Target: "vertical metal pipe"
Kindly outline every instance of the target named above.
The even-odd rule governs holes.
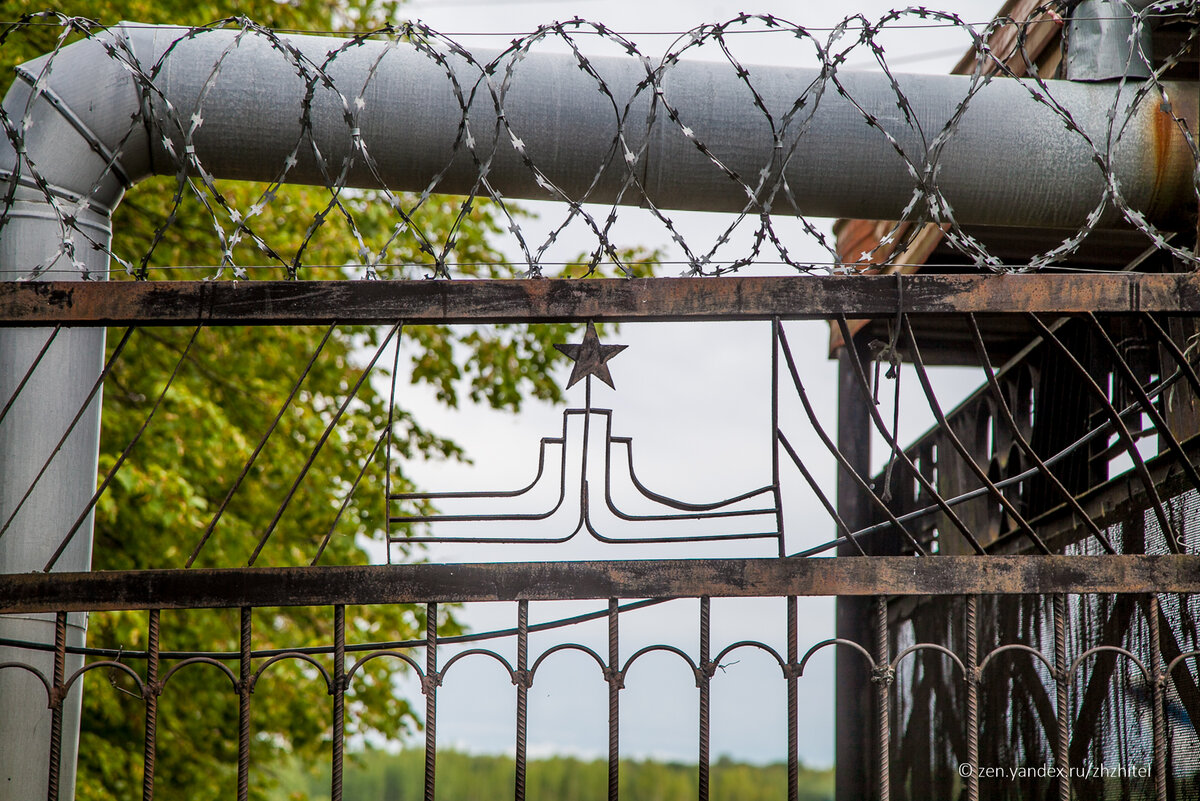
[[[1153,742],[1153,767],[1156,797],[1157,801],[1167,801],[1167,768],[1166,761],[1168,745],[1166,730],[1164,699],[1165,683],[1168,677],[1164,674],[1162,661],[1159,598],[1153,594],[1148,599],[1148,615],[1150,642],[1150,657],[1148,666],[1151,673],[1152,690]]]
[[[888,614],[887,597],[880,596],[875,599],[875,651],[876,665],[875,672],[878,731],[878,796],[881,801],[890,801],[890,702],[891,674],[888,641]]]
[[[148,613],[147,662],[144,696],[145,710],[145,729],[142,801],[152,801],[154,793],[156,762],[156,739],[158,700],[160,694],[159,679],[160,653],[160,610],[154,609]]]
[[[42,570],[89,502],[96,485],[100,431],[101,392],[88,399],[104,363],[105,328],[61,330],[0,328],[0,409],[7,409],[0,425],[0,528],[0,575]],[[29,82],[14,80],[3,104],[15,126],[0,144],[0,184],[11,193],[0,229],[0,280],[22,280],[38,265],[48,269],[43,278],[104,280],[108,273],[111,228],[110,211],[124,191],[103,154],[82,131],[96,132],[104,126],[73,125],[70,109],[56,110],[50,100],[69,85],[92,99],[88,111],[120,105],[116,98],[98,98],[122,68],[107,56],[99,43],[80,43],[71,50],[87,68],[73,69],[71,56],[55,64],[56,79],[35,97]],[[0,698],[7,700],[0,721],[0,787],[22,801],[47,795],[46,740],[29,733],[48,729],[53,712],[33,696],[21,671],[0,671]],[[59,707],[58,794],[65,798],[73,797],[83,681]],[[58,623],[53,615],[0,615],[0,638],[47,644],[55,642]],[[91,569],[93,516],[88,513],[56,563],[54,571],[83,572]],[[0,647],[0,661],[21,661],[48,675],[53,671],[51,654]],[[67,619],[67,646],[85,645],[86,615],[73,612]],[[45,190],[13,184],[12,175],[28,183],[34,164]],[[72,653],[64,661],[67,675],[83,666],[83,657]],[[136,134],[126,144],[134,151],[141,140]]]
[[[696,679],[699,692],[699,747],[698,770],[698,801],[708,801],[710,778],[710,715],[712,666],[710,660],[710,636],[711,602],[709,597],[705,596],[700,598],[699,640],[700,646],[698,669]]]
[[[965,638],[966,642],[966,698],[966,759],[970,769],[965,777],[967,801],[978,801],[979,797],[978,769],[979,765],[979,672],[978,661],[979,657],[977,612],[978,596],[969,594],[966,598]]]
[[[788,596],[787,601],[787,653],[788,735],[788,801],[798,801],[799,793],[798,712],[798,604],[796,596]]]
[[[1125,78],[1134,81],[1142,81],[1150,76],[1152,60],[1152,40],[1149,20],[1139,20],[1139,11],[1150,4],[1145,0],[1084,0],[1072,8],[1066,31],[1066,77],[1073,81],[1107,81]]]
[[[870,726],[873,704],[869,678],[864,672],[861,659],[840,647],[836,652],[835,707],[835,796],[838,801],[860,801],[871,796],[872,776]],[[870,418],[849,356],[845,347],[838,354],[838,415],[837,448],[857,474],[870,479]],[[866,645],[872,642],[869,599],[852,596],[839,596],[836,600],[836,637]],[[870,507],[859,484],[844,469],[837,472],[837,512],[849,531],[863,529],[870,521]],[[852,557],[859,553],[851,542],[838,547],[838,557]],[[876,553],[878,549],[875,539],[861,542],[867,553]],[[857,343],[849,343],[846,347],[856,347]]]
[[[608,666],[605,674],[609,685],[609,701],[608,784],[608,801],[618,801],[619,797],[619,692],[623,678],[621,674],[619,658],[618,599],[610,598],[608,610]]]
[[[518,605],[517,642],[517,671],[515,679],[517,694],[517,718],[516,727],[514,801],[524,801],[526,792],[527,723],[528,713],[528,691],[531,683],[528,671],[528,600],[519,600]]]
[[[1071,793],[1071,786],[1069,774],[1069,718],[1068,695],[1070,676],[1068,672],[1066,628],[1066,596],[1062,593],[1054,595],[1053,608],[1057,726],[1057,734],[1055,746],[1055,765],[1057,769],[1057,794],[1060,801],[1070,801]]]
[[[102,392],[86,400],[104,364],[105,329],[20,329],[0,327],[0,409],[7,409],[0,424],[0,526],[8,526],[0,540],[0,575],[41,571],[90,499],[96,485]],[[33,694],[25,671],[0,671],[0,698],[10,699],[0,716],[0,784],[17,799],[41,798],[47,794],[47,740],[28,733],[48,730],[53,712]],[[0,279],[17,279],[12,265],[46,262],[64,238],[58,221],[23,201],[7,209],[8,221],[0,230]],[[85,682],[80,682],[62,703],[58,782],[61,796],[69,799],[74,793],[79,721]],[[0,638],[50,645],[55,641],[57,623],[54,614],[0,615]],[[85,572],[91,569],[93,516],[89,514],[55,565],[55,572]],[[52,653],[0,646],[0,662],[19,661],[49,675],[53,669]],[[110,241],[107,215],[80,213],[80,227],[101,246]],[[97,279],[107,275],[107,253],[88,247],[75,254]],[[67,619],[67,643],[71,648],[86,645],[86,614],[72,612]],[[83,666],[83,656],[67,654],[65,668],[68,675]],[[79,419],[56,453],[55,447],[77,414]],[[72,269],[51,276],[67,280],[80,275]],[[33,485],[44,464],[48,467]]]
[[[251,649],[252,627],[252,613],[250,607],[242,607],[240,611],[240,648],[238,692],[239,697],[238,756],[237,801],[247,801],[249,796],[250,728],[250,697],[252,689],[252,654]]]
[[[437,688],[440,681],[438,672],[437,647],[437,603],[427,603],[426,608],[426,669],[422,688],[426,698],[424,789],[424,801],[434,801],[435,795],[437,742],[436,737]]]
[[[331,801],[341,801],[343,792],[344,735],[345,693],[346,686],[345,669],[345,607],[339,604],[334,606],[334,645],[332,683],[331,692],[333,696],[332,742],[331,765]]]

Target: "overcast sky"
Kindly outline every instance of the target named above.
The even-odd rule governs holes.
[[[606,340],[631,346],[609,363],[616,390],[595,383],[593,405],[612,409],[614,434],[634,438],[638,477],[655,490],[695,503],[725,498],[770,482],[770,328],[768,324],[707,323],[701,324],[625,324]],[[726,21],[741,12],[770,13],[811,28],[827,28],[853,10],[875,20],[892,8],[887,4],[786,3],[602,1],[412,0],[405,12],[472,48],[497,47],[542,23],[581,16],[628,34],[648,56],[661,56],[680,32],[701,24]],[[533,476],[540,438],[561,432],[563,407],[534,403],[518,418],[477,408],[447,412],[426,392],[402,385],[400,403],[416,410],[420,418],[467,446],[474,465],[419,464],[406,467],[429,489],[513,489]],[[728,656],[714,680],[712,753],[755,762],[777,761],[786,757],[785,686],[778,667],[760,652],[742,649]],[[657,653],[634,667],[622,696],[622,755],[696,761],[697,693],[690,670],[679,658]],[[606,687],[593,662],[568,654],[547,662],[531,691],[530,753],[570,753],[601,758],[606,748]],[[514,694],[507,675],[485,657],[467,657],[451,670],[440,696],[439,741],[479,752],[501,752],[512,749]],[[638,548],[581,543],[568,546],[437,546],[428,553],[434,561],[468,561],[774,555],[768,546]],[[833,762],[832,653],[826,649],[801,679],[800,758],[814,766]],[[650,643],[668,643],[697,656],[697,601],[681,601],[621,617],[622,660]],[[785,653],[784,599],[714,601],[713,650],[743,639],[758,639]],[[970,43],[961,30],[900,27],[883,38],[890,66],[902,71],[947,72]],[[792,323],[786,327],[808,390],[831,437],[835,431],[835,369],[826,358],[828,331],[823,323]],[[787,549],[794,551],[832,538],[835,529],[795,470],[783,472]],[[833,492],[833,465],[794,400],[782,401],[781,423],[829,494]],[[742,63],[813,63],[790,35],[760,34],[730,39]],[[680,258],[664,228],[638,209],[623,210],[618,244],[664,248],[668,259]],[[801,651],[833,634],[833,599],[801,599]],[[905,389],[900,440],[908,442],[933,422],[914,380]],[[718,214],[673,214],[689,243],[709,243],[728,222]],[[516,604],[471,605],[461,617],[476,630],[512,626]],[[794,224],[778,221],[791,253],[819,263],[829,257]],[[944,370],[934,377],[947,402],[964,395],[978,376]],[[530,618],[544,620],[598,608],[595,604],[533,604]],[[604,653],[603,622],[552,635],[586,643]],[[956,2],[954,10],[971,23],[991,19],[1000,2]],[[525,204],[540,216],[526,223],[532,233],[560,218],[565,211],[548,204]],[[733,259],[747,251],[751,230],[738,231],[725,252]],[[564,254],[588,250],[595,242],[583,236],[563,242]],[[570,406],[583,406],[582,382],[567,394]],[[869,52],[848,60],[850,67],[872,68]],[[533,638],[532,656],[560,639]],[[511,659],[511,642],[495,646]],[[884,459],[876,437],[875,464]],[[778,268],[761,267],[747,272],[780,272]]]

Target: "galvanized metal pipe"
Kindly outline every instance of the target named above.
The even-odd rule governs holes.
[[[1151,28],[1147,23],[1139,24],[1139,13],[1152,4],[1150,0],[1085,0],[1072,9],[1066,33],[1067,48],[1066,61],[1066,75],[1072,81],[1105,81],[1126,78],[1138,81],[1149,77],[1152,48]]]
[[[930,176],[960,223],[1064,228],[1082,225],[1105,191],[1106,177],[1095,161],[1096,152],[1024,84],[996,78],[975,95],[950,141],[932,158],[926,149],[957,111],[972,85],[969,76],[898,76],[914,120],[904,119],[893,84],[882,73],[838,73],[844,96],[832,86],[809,102],[776,145],[768,121],[731,65],[684,61],[664,72],[661,95],[679,114],[677,125],[657,103],[653,126],[645,124],[654,100],[642,60],[609,58],[590,62],[620,106],[632,98],[622,129],[624,143],[614,147],[620,112],[570,55],[532,54],[517,65],[509,90],[498,98],[482,83],[465,111],[475,152],[456,140],[464,113],[443,67],[406,43],[367,42],[328,58],[340,40],[311,36],[288,37],[312,64],[323,64],[338,92],[317,81],[309,108],[295,59],[260,36],[222,30],[203,33],[172,46],[185,31],[171,27],[130,27],[120,30],[144,72],[163,58],[150,98],[152,125],[142,125],[139,85],[96,41],[81,42],[57,53],[48,87],[28,111],[37,135],[25,142],[30,158],[52,186],[75,187],[100,208],[116,205],[124,187],[154,173],[175,174],[180,159],[194,156],[213,177],[269,181],[279,177],[294,150],[298,161],[282,178],[289,183],[327,184],[352,160],[346,185],[421,191],[445,168],[436,190],[454,194],[479,189],[479,160],[487,161],[489,183],[508,197],[554,198],[525,163],[527,157],[572,200],[640,204],[647,199],[663,209],[795,212],[781,195],[747,197],[765,170],[768,188],[781,169],[804,215],[895,219],[912,197],[917,184],[884,130],[920,172],[933,160],[937,173]],[[1133,109],[1134,88],[1055,81],[1048,92],[1104,152],[1111,110],[1131,120],[1111,157],[1111,169],[1127,202],[1153,220],[1168,222],[1194,200],[1194,158],[1154,92]],[[815,70],[751,66],[748,75],[777,121],[820,76]],[[446,62],[465,93],[481,82],[482,68],[450,53]],[[1197,122],[1195,86],[1169,86],[1176,114]],[[14,85],[5,107],[23,111],[32,78]],[[732,180],[695,146],[697,139],[743,183]],[[20,194],[44,206],[42,191],[31,185]],[[1097,224],[1115,224],[1121,215],[1112,208]],[[27,76],[38,76],[42,61],[21,67]],[[114,169],[106,171],[104,153],[117,153]],[[0,170],[10,170],[13,156],[9,145]],[[360,144],[378,165],[371,171]],[[356,118],[346,122],[346,103]]]
[[[487,180],[508,197],[553,198],[523,161],[526,156],[571,199],[642,204],[642,192],[627,184],[633,171],[649,200],[661,208],[735,212],[757,204],[683,133],[685,126],[741,181],[754,188],[763,172],[784,174],[804,215],[895,219],[915,192],[909,167],[881,131],[886,131],[920,171],[926,166],[928,146],[953,117],[972,86],[966,75],[899,75],[899,86],[914,113],[912,125],[902,115],[894,87],[883,73],[839,73],[844,97],[831,84],[819,98],[813,94],[776,149],[769,125],[733,68],[726,63],[682,62],[663,73],[662,96],[678,112],[680,123],[670,121],[660,102],[648,129],[653,92],[636,88],[648,75],[640,59],[593,59],[592,63],[619,104],[633,98],[623,126],[624,147],[614,147],[619,113],[571,55],[531,54],[516,67],[510,90],[497,99],[483,86],[465,111],[478,158],[491,158]],[[442,67],[411,46],[370,42],[338,54],[325,69],[344,97],[318,84],[311,105],[312,138],[325,163],[319,164],[300,124],[304,85],[292,60],[261,37],[246,36],[224,57],[219,76],[210,82],[211,67],[229,48],[235,32],[218,30],[175,46],[156,80],[162,97],[152,103],[158,123],[145,143],[135,131],[125,171],[133,181],[150,172],[176,171],[158,133],[168,133],[175,155],[192,146],[205,169],[220,177],[271,180],[299,143],[299,161],[284,179],[290,182],[324,184],[351,158],[348,184],[365,188],[379,183],[355,145],[363,142],[385,182],[394,189],[422,190],[445,168],[438,190],[462,194],[478,187],[479,168],[465,146],[454,146],[463,112]],[[1081,225],[1105,192],[1105,176],[1094,161],[1095,151],[1029,89],[1013,80],[995,79],[974,96],[956,132],[936,157],[935,181],[961,223],[1061,228]],[[1103,152],[1112,108],[1118,121],[1132,116],[1110,165],[1128,203],[1154,220],[1167,221],[1194,200],[1194,157],[1154,93],[1133,109],[1134,88],[1055,81],[1049,91]],[[749,77],[777,122],[821,75],[816,70],[749,67]],[[182,33],[173,27],[127,31],[140,63],[153,64]],[[111,91],[127,108],[103,112],[105,128],[125,134],[138,97],[127,77]],[[337,40],[297,36],[289,40],[314,63],[322,63]],[[481,68],[452,53],[446,58],[459,84],[467,90],[482,80]],[[1197,122],[1195,85],[1171,87],[1176,113]],[[785,215],[794,212],[779,194],[772,201],[764,191],[755,201]],[[345,108],[364,87],[362,108],[352,127],[344,120]],[[194,113],[203,120],[189,142],[181,135]],[[1121,216],[1111,208],[1098,224],[1115,224]],[[170,99],[177,121],[169,124],[162,99]],[[96,92],[90,84],[78,87],[89,102]],[[509,129],[497,130],[497,104]],[[800,136],[801,123],[810,112],[813,118]]]
[[[76,328],[59,331],[0,425],[0,525],[13,519],[0,541],[0,573],[24,573],[41,570],[82,509],[86,507],[96,483],[100,426],[101,393],[86,399],[104,364],[105,328]],[[39,682],[25,671],[0,670],[0,788],[0,797],[16,799],[46,798],[52,715]],[[53,256],[61,242],[62,230],[53,217],[29,203],[18,203],[0,241],[0,265],[38,264]],[[0,328],[0,408],[6,405],[52,332],[50,328]],[[59,798],[73,799],[83,682],[77,682],[63,704]],[[0,638],[53,644],[55,637],[55,614],[0,616]],[[57,563],[56,571],[77,572],[91,569],[92,523],[90,516]],[[0,663],[14,661],[28,663],[49,679],[53,674],[54,654],[0,646]],[[67,620],[67,645],[80,646],[85,643],[86,613],[72,613]],[[77,254],[96,275],[103,276],[108,259],[102,251],[84,250]],[[107,242],[107,220],[90,213],[80,220],[100,241]],[[55,455],[54,448],[85,401],[89,406]],[[64,670],[68,676],[83,665],[83,657],[67,654]],[[48,468],[26,498],[27,489],[52,455]]]

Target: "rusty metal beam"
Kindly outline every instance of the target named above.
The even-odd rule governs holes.
[[[294,281],[0,282],[0,326],[196,325],[326,325],[334,323],[380,324],[403,320],[408,324],[599,321],[818,319],[838,315],[864,318],[896,315],[898,305],[911,314],[1000,313],[1200,313],[1200,274],[1082,274],[851,276],[737,277],[580,280],[564,279],[353,281]]]
[[[894,595],[1200,592],[1200,555],[1055,556],[844,557],[840,558],[601,561],[470,564],[426,564],[344,567],[167,570],[5,575],[0,583],[0,614],[54,611],[86,611],[394,603],[627,598]]]

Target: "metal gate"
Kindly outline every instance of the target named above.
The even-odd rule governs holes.
[[[980,32],[954,15],[913,8],[873,23],[847,18],[829,42],[853,32],[885,69],[863,77],[839,72],[848,50],[826,49],[808,29],[753,15],[697,30],[661,59],[591,60],[573,45],[581,31],[640,56],[634,43],[598,24],[556,23],[483,57],[423,25],[363,33],[345,40],[284,36],[243,19],[185,30],[34,15],[3,31],[0,42],[50,21],[62,33],[49,56],[21,66],[2,115],[0,244],[0,446],[9,461],[0,477],[0,604],[4,737],[30,755],[22,779],[52,800],[70,797],[83,683],[136,706],[139,724],[126,729],[124,780],[149,801],[162,774],[161,730],[183,676],[202,675],[230,716],[227,762],[238,801],[252,794],[262,687],[286,664],[298,666],[297,704],[326,703],[332,798],[343,798],[344,756],[368,689],[401,708],[392,681],[416,675],[423,704],[424,798],[438,796],[438,714],[444,679],[465,656],[496,660],[513,683],[514,798],[526,797],[529,698],[548,659],[573,651],[607,694],[608,797],[620,797],[621,700],[630,669],[650,653],[680,660],[696,690],[698,795],[710,797],[713,694],[728,656],[749,648],[774,661],[786,700],[787,798],[798,797],[802,683],[811,661],[837,654],[837,793],[843,798],[1189,798],[1200,788],[1200,609],[1197,325],[1195,7],[1168,2],[1129,11],[1119,40],[1137,43],[1114,82],[1055,80],[1043,58],[1059,11],[1018,4]],[[568,324],[586,333],[556,344],[587,393],[538,444],[528,484],[484,490],[395,486],[397,404],[353,430],[353,457],[327,474],[342,496],[323,527],[287,542],[281,520],[376,369],[401,335],[449,327]],[[676,499],[638,470],[634,441],[591,391],[621,347],[601,340],[596,323],[745,321],[760,324],[770,397],[763,476],[714,499]],[[229,469],[209,523],[180,513],[154,569],[88,571],[91,527],[206,333],[238,326],[245,337],[278,326],[319,326],[287,398],[241,398],[269,410],[257,447]],[[343,517],[362,486],[383,487],[368,527],[397,549],[432,542],[656,544],[682,558],[446,564],[325,565],[328,543],[360,530]],[[889,25],[933,21],[970,33],[969,75],[945,77],[912,103],[875,40]],[[611,233],[619,206],[640,206],[680,245],[689,277],[642,279]],[[751,22],[816,45],[816,70],[746,69],[726,48],[725,34]],[[154,173],[176,180],[162,216],[132,254],[112,244],[111,213],[127,187]],[[839,369],[837,425],[821,414],[797,360],[795,321],[827,321]],[[678,598],[695,605],[694,641],[623,647],[621,616]],[[213,226],[219,264],[204,268],[154,262],[187,198]],[[269,523],[248,528],[245,563],[206,564],[217,522],[259,492],[282,498]],[[712,604],[742,597],[773,599],[785,622],[775,639],[713,637]],[[502,266],[455,259],[459,233],[486,202],[494,234],[511,233],[522,277],[494,281]],[[290,257],[272,245],[268,211],[288,182],[327,189]],[[296,474],[261,481],[261,455],[323,374],[327,382],[296,446],[307,454]],[[95,476],[99,394],[108,381],[145,409]],[[734,220],[708,252],[687,244],[664,208],[731,212]],[[512,627],[463,635],[445,631],[450,604],[504,602]],[[558,200],[567,216],[539,245],[525,235],[508,197]],[[804,596],[837,596],[837,637],[802,643],[797,608]],[[574,222],[588,230],[595,250],[562,268],[588,279],[542,277],[558,235]],[[832,246],[804,215],[895,214],[897,222],[871,223],[866,247],[846,233]],[[408,603],[425,636],[407,641],[358,630],[359,620]],[[805,494],[835,537],[797,546],[785,486]],[[144,614],[129,642],[83,642],[84,618]],[[947,403],[929,367],[972,364],[978,391]],[[120,385],[120,369],[139,346],[162,366],[149,394]],[[935,424],[909,445],[899,435],[902,381]],[[824,245],[829,261],[804,261],[789,251],[781,217]],[[341,266],[303,262],[322,234],[352,244]],[[352,326],[368,365],[322,353],[331,335]],[[531,622],[531,606],[596,600],[595,612]],[[209,642],[172,642],[203,609],[221,624]],[[716,255],[742,220],[758,221],[747,253]],[[692,559],[688,549],[721,542],[770,554]],[[241,209],[227,190],[226,177],[265,180]],[[562,95],[568,131],[541,124],[545,98]],[[246,88],[261,83],[297,90],[251,109]],[[292,615],[303,616],[315,641],[278,645]],[[687,64],[690,48],[719,45],[729,64]],[[862,156],[839,165],[819,157],[854,136]],[[755,263],[799,274],[773,278],[727,275]],[[1018,109],[1032,120],[1019,137],[995,137]],[[273,262],[271,281],[241,259],[249,247]],[[576,626],[602,620],[604,645],[584,643]],[[540,60],[529,51],[550,38],[572,51]],[[747,117],[697,116],[745,100]],[[163,268],[213,280],[149,281]],[[421,215],[437,213],[443,242],[422,229]],[[246,120],[278,134],[248,142]],[[103,282],[114,262],[136,280]],[[412,130],[397,137],[396,110],[409,113]],[[304,280],[325,270],[366,280]],[[564,636],[540,648],[530,638],[552,630]],[[570,78],[595,91],[558,93]],[[525,92],[515,75],[538,62]],[[887,455],[873,472],[872,438]],[[206,457],[182,442],[177,459]],[[461,195],[439,209],[435,191]],[[593,278],[607,263],[622,278]]]
[[[333,797],[340,793],[345,694],[368,662],[386,659],[418,674],[425,698],[426,794],[436,792],[438,684],[453,664],[438,649],[462,639],[438,637],[438,604],[488,600],[512,603],[513,628],[489,635],[516,639],[515,661],[491,650],[511,676],[516,700],[517,798],[523,795],[526,699],[543,660],[562,649],[584,650],[597,664],[591,679],[609,686],[610,794],[618,794],[621,686],[632,663],[652,650],[670,650],[687,663],[699,690],[699,786],[707,793],[710,766],[708,712],[714,673],[733,648],[763,648],[777,661],[788,698],[789,768],[795,794],[799,686],[807,661],[825,648],[836,648],[839,686],[857,687],[866,712],[840,721],[881,798],[956,794],[1009,797],[1058,790],[1185,797],[1193,780],[1196,649],[1191,596],[1200,580],[1194,557],[1196,485],[1186,442],[1162,417],[1187,415],[1199,378],[1169,330],[1194,291],[1192,275],[1006,277],[1003,303],[1024,311],[1003,317],[1030,323],[1043,343],[988,375],[986,387],[944,415],[929,436],[894,454],[887,474],[861,480],[811,407],[780,315],[900,316],[901,342],[919,383],[927,385],[920,348],[922,328],[960,326],[979,333],[976,312],[997,312],[993,278],[905,277],[902,299],[893,278],[616,280],[570,285],[576,304],[614,309],[604,319],[757,318],[772,330],[773,393],[807,413],[781,417],[774,401],[774,478],[770,485],[699,508],[683,508],[639,483],[668,512],[645,516],[656,525],[676,517],[695,527],[716,514],[721,535],[773,541],[782,553],[775,558],[171,570],[10,576],[5,582],[3,612],[57,614],[58,632],[48,669],[31,666],[57,715],[89,671],[121,670],[144,701],[145,795],[153,794],[157,705],[179,670],[203,664],[238,704],[238,785],[244,797],[250,774],[250,713],[255,683],[282,659],[302,659],[319,674],[315,689],[332,695]],[[13,322],[84,324],[96,319],[148,326],[182,323],[203,293],[204,326],[344,318],[346,308],[313,303],[310,283],[260,284],[51,284],[62,301],[55,310],[26,300],[48,289],[31,283],[6,287],[4,312]],[[488,306],[489,319],[564,319],[539,284],[515,281],[471,287],[394,284],[336,284],[329,291],[370,296],[355,303],[359,319],[465,322],[479,293],[507,292],[506,311]],[[821,493],[787,432],[813,425],[878,520],[853,529],[856,510],[819,495],[842,534],[824,546],[789,554],[778,507],[780,482],[798,474]],[[614,412],[587,407],[566,412],[589,418],[604,473],[568,477],[542,449],[539,471],[570,490],[561,536],[601,537],[611,470],[632,463],[633,443],[612,435]],[[696,648],[686,651],[664,644],[621,657],[619,634],[623,609],[669,598],[697,598]],[[593,598],[607,603],[608,650],[597,652],[569,637],[540,653],[529,652],[529,603]],[[773,596],[789,610],[785,652],[763,642],[713,643],[708,626],[710,598]],[[240,609],[237,651],[177,653],[159,643],[159,620],[175,611],[215,607]],[[285,606],[323,607],[333,624],[331,642],[295,650],[257,650],[253,609]],[[394,603],[426,604],[426,638],[421,641],[346,645],[345,607]],[[145,610],[147,647],[116,652],[67,645],[68,613]],[[796,598],[835,594],[857,614],[863,637],[804,644],[796,639]],[[1051,392],[1069,363],[1083,358],[1116,376],[1137,369],[1149,377],[1075,399],[1092,412],[1062,410],[1079,425],[1062,424]],[[1129,470],[1107,476],[1115,439],[1135,421],[1152,421],[1136,437],[1158,436],[1157,451]],[[1161,347],[1162,363],[1133,362],[1118,348],[1052,349],[1074,327],[1073,337],[1104,341],[1120,329],[1125,353]],[[868,364],[850,359],[848,404],[873,396]],[[483,538],[505,515],[444,513],[453,522],[474,521]],[[1083,305],[1099,311],[1048,325],[1041,321]],[[681,311],[694,288],[705,293],[705,309]],[[51,784],[57,781],[58,726],[51,731]],[[1033,357],[1053,381],[1028,383]],[[252,297],[270,298],[269,318],[253,304]],[[1103,374],[1080,363],[1078,382]],[[852,548],[859,558],[821,556]],[[421,518],[436,533],[439,514]],[[431,495],[447,505],[455,493]]]

